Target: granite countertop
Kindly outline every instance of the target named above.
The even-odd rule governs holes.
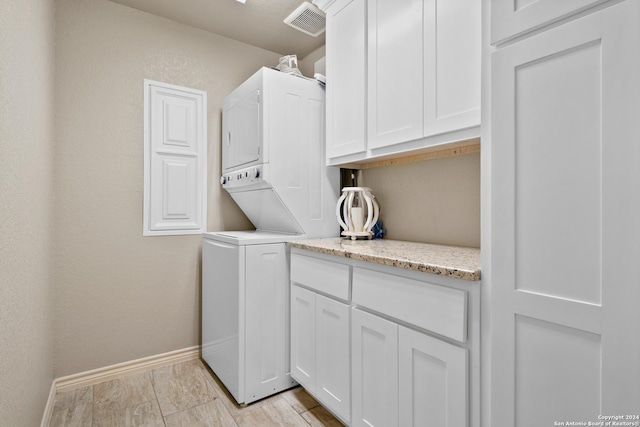
[[[323,238],[319,239],[304,239],[287,242],[292,247],[333,255],[434,274],[472,281],[480,281],[480,249],[472,248],[381,239],[355,241],[339,238]]]

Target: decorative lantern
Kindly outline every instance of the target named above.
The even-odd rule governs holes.
[[[336,210],[336,215],[338,222],[343,229],[341,235],[356,240],[358,237],[371,239],[373,235],[371,230],[378,220],[379,214],[379,206],[375,199],[371,189],[367,187],[346,187],[342,189],[342,194],[337,203]]]

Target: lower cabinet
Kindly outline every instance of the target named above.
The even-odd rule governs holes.
[[[291,375],[297,381],[326,407],[348,425],[350,418],[350,387],[349,350],[350,346],[349,321],[349,305],[316,293],[304,288],[295,285],[291,286]]]
[[[351,426],[382,427],[432,426],[445,427],[479,427],[479,285],[463,283],[459,280],[389,267],[301,250],[293,247],[291,261],[291,376],[323,405],[344,423]]]
[[[355,308],[352,311],[352,372],[353,392],[352,425],[380,427],[385,426],[424,426],[457,427],[468,426],[468,349],[461,348]]]

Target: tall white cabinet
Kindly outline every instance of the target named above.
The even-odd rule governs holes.
[[[640,18],[640,2],[629,0],[583,13],[584,7],[600,2],[579,1],[565,2],[540,1],[535,7],[545,15],[547,21],[511,21],[504,1],[495,0],[492,18],[492,41],[503,42],[492,56],[491,105],[491,247],[491,426],[533,427],[567,421],[598,421],[598,415],[628,415],[640,413],[640,290],[636,268],[640,254]],[[554,22],[571,12],[583,12],[580,16],[508,44],[501,39],[519,35],[525,29]]]

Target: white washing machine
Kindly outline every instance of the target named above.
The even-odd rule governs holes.
[[[202,356],[238,402],[246,404],[297,385],[290,376],[289,351],[289,273],[286,241],[296,237],[292,235],[255,231],[203,233],[202,257],[203,261],[202,284]]]
[[[339,191],[339,169],[324,167],[324,89],[316,82],[263,67],[225,99],[223,110],[222,185],[255,226],[257,230],[203,233],[202,260],[202,356],[238,402],[246,404],[296,385],[290,377],[289,310],[289,256],[286,241],[298,238],[338,236],[340,229],[335,218],[335,207]]]

